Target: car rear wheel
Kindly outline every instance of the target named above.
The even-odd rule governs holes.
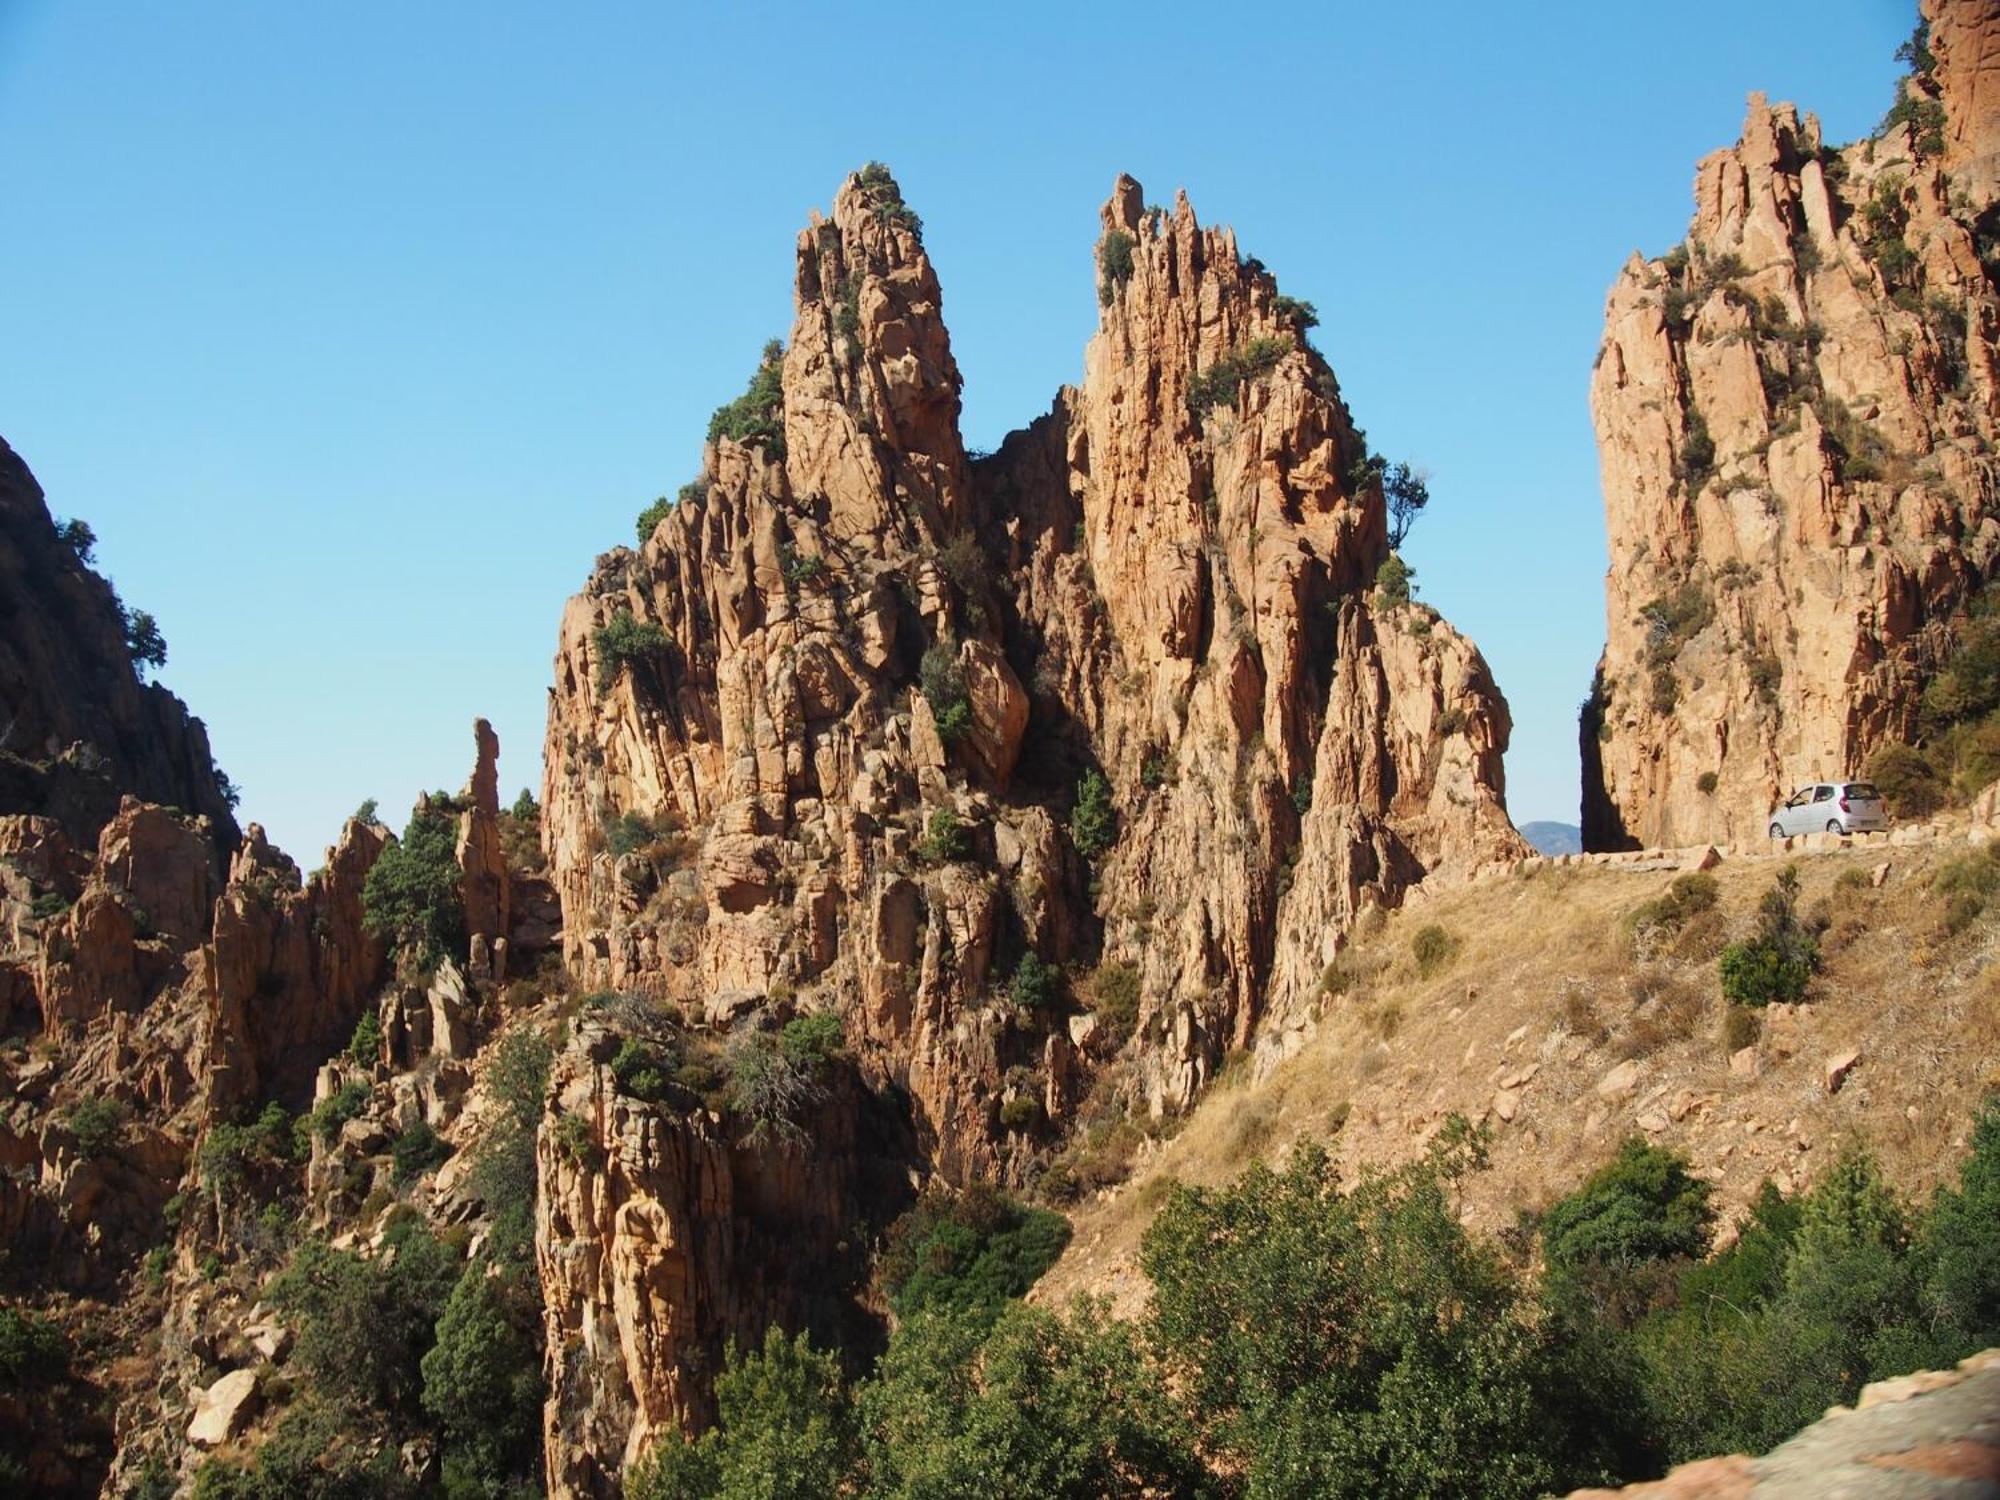
[[[1770,837],[1774,839],[1784,837],[1783,829],[1777,822],[1773,822],[1770,826],[1768,832]]]
[[[1841,834],[1845,832],[1839,820],[1829,820],[1826,826],[1826,831],[1831,834]]]

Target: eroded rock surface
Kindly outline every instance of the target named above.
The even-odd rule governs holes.
[[[1427,606],[1376,594],[1389,546],[1380,476],[1295,303],[1186,202],[1148,209],[1136,181],[1118,180],[1095,252],[1104,292],[1082,382],[992,456],[968,458],[957,429],[959,385],[934,272],[893,181],[854,176],[798,240],[795,326],[780,365],[783,437],[712,440],[699,475],[638,548],[608,552],[564,613],[548,724],[543,829],[570,967],[584,985],[637,993],[713,1033],[831,1010],[866,1084],[908,1104],[915,1171],[1025,1182],[1063,1139],[1092,1089],[1155,1116],[1184,1109],[1233,1048],[1271,1044],[1313,1024],[1324,970],[1359,912],[1525,852],[1503,809],[1507,708],[1477,650]],[[585,1352],[550,1364],[550,1433],[559,1493],[592,1493],[639,1434],[704,1410],[695,1352],[737,1315],[675,1266],[720,1199],[731,1143],[610,1098],[597,1072],[575,1062],[573,1111],[616,1174],[602,1183],[543,1145],[551,1335]],[[1073,822],[1086,776],[1107,784],[1111,831],[1100,847]],[[1028,954],[1070,974],[1054,999],[1017,995],[1013,979]],[[1136,1015],[1093,1016],[1093,971],[1136,989]],[[1028,1126],[1000,1124],[1002,1098],[1041,1102]],[[818,1222],[806,1187],[769,1211]]]
[[[1815,118],[1753,95],[1741,141],[1700,163],[1690,236],[1666,258],[1629,261],[1612,290],[1592,389],[1610,546],[1606,649],[1582,723],[1586,847],[1684,846],[1757,834],[1776,792],[1810,780],[1859,773],[1877,745],[1915,733],[1922,690],[1952,640],[1955,617],[1993,572],[2000,546],[1993,442],[2000,433],[2000,306],[1992,160],[1995,19],[1990,6],[1941,0],[1928,8],[1939,47],[1936,75],[1908,83],[1913,99],[1941,96],[1947,125],[1931,140],[1917,121],[1841,150],[1823,144]]]

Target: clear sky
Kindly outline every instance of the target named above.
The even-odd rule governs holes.
[[[923,218],[963,376],[967,443],[986,448],[1045,409],[1093,331],[1095,212],[1121,169],[1163,202],[1178,187],[1322,314],[1317,338],[1377,448],[1430,467],[1434,504],[1406,547],[1424,595],[1481,644],[1514,710],[1509,800],[1516,819],[1576,820],[1575,715],[1602,639],[1604,538],[1586,390],[1607,286],[1629,252],[1660,253],[1685,232],[1695,161],[1736,138],[1750,89],[1817,111],[1835,140],[1863,135],[1885,110],[1914,7],[1896,0],[1400,5],[724,5],[0,0],[0,429],[38,473],[55,511],[95,525],[100,566],[165,630],[168,682],[203,718],[251,817],[309,866],[364,796],[400,819],[418,789],[464,781],[476,714],[500,731],[504,786],[535,785],[559,611],[602,549],[631,540],[634,514],[693,475],[708,412],[741,390],[765,338],[788,331],[794,234],[854,166],[884,159]]]

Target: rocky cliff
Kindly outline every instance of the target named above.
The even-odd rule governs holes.
[[[87,565],[88,532],[58,532],[31,471],[12,449],[0,440],[0,807],[51,816],[60,822],[72,843],[88,847],[127,793],[206,818],[218,850],[225,855],[237,839],[232,798],[214,764],[203,725],[165,687],[141,680],[127,644],[126,618],[115,590]]]
[[[1755,834],[1781,787],[1859,771],[1878,745],[1915,736],[1922,690],[1950,649],[1967,603],[1992,575],[2000,542],[1994,447],[2000,416],[1993,86],[2000,20],[1987,5],[1941,0],[1927,7],[1936,55],[1922,55],[1881,135],[1840,149],[1823,143],[1815,118],[1752,95],[1742,140],[1699,164],[1689,238],[1659,260],[1631,259],[1613,287],[1591,390],[1608,524],[1607,645],[1581,724],[1586,847],[1683,845]]]
[[[632,549],[608,552],[564,612],[547,733],[543,830],[572,969],[588,983],[639,996],[697,1034],[743,1033],[816,1012],[838,1016],[863,1081],[907,1109],[917,1170],[1029,1182],[1075,1124],[1080,1106],[1157,1115],[1183,1110],[1231,1050],[1299,1035],[1312,1024],[1322,974],[1357,912],[1525,851],[1503,811],[1507,708],[1474,646],[1378,574],[1390,554],[1380,473],[1307,332],[1312,316],[1183,199],[1161,210],[1124,177],[1105,206],[1095,257],[1102,315],[1078,386],[992,456],[968,458],[957,429],[960,381],[919,224],[884,171],[852,176],[798,239],[793,333],[713,429],[700,474]],[[660,1124],[611,1101],[602,1061],[573,1053],[561,1075],[605,1175],[566,1167],[544,1144],[543,1267],[560,1284],[549,1332],[583,1341],[588,1359],[551,1362],[551,1452],[565,1492],[592,1492],[648,1424],[699,1413],[698,1357],[781,1310],[683,1263],[759,1184],[796,1170],[736,1161],[693,1114]],[[814,1193],[765,1203],[757,1220],[811,1244],[830,1237],[842,1168],[826,1168]]]

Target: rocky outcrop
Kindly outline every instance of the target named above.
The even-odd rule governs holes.
[[[1309,322],[1257,262],[1241,258],[1230,230],[1201,227],[1183,194],[1171,210],[1146,207],[1139,183],[1123,177],[1102,213],[1100,329],[1086,352],[1084,381],[1036,428],[1009,441],[982,475],[984,531],[1000,577],[1012,580],[1013,646],[1038,688],[1036,711],[1075,758],[1102,764],[1118,793],[1126,833],[1098,874],[1106,953],[1140,966],[1148,1096],[1155,1110],[1183,1108],[1226,1050],[1310,1021],[1323,969],[1364,904],[1397,905],[1410,884],[1526,852],[1504,814],[1502,757],[1510,729],[1506,706],[1476,649],[1427,606],[1376,593],[1377,572],[1390,554],[1380,476],[1324,362],[1304,337]]]
[[[0,441],[0,812],[48,815],[60,820],[73,843],[88,848],[126,794],[206,818],[219,850],[227,851],[237,836],[230,798],[215,767],[203,725],[165,687],[140,680],[127,647],[124,615],[115,590],[88,566],[55,526],[33,475],[12,448]]]
[[[854,177],[798,242],[797,317],[782,367],[784,442],[713,442],[700,479],[639,550],[608,553],[565,614],[549,724],[544,827],[573,965],[597,982],[734,1012],[811,986],[853,1019],[877,1075],[912,1089],[933,1156],[955,1173],[996,1163],[991,1090],[1005,1067],[1042,1065],[1044,1036],[1021,1036],[994,988],[1028,948],[1055,963],[1129,952],[1143,963],[1142,1052],[1155,1109],[1181,1108],[1227,1049],[1249,1042],[1267,1003],[1302,1021],[1341,929],[1368,900],[1392,905],[1413,880],[1523,852],[1501,806],[1506,709],[1476,651],[1425,606],[1372,597],[1388,547],[1380,479],[1296,308],[1225,230],[1202,229],[1184,198],[1171,213],[1144,209],[1138,184],[1123,178],[1105,212],[1100,259],[1123,247],[1080,388],[968,475],[955,427],[958,383],[928,257],[891,181]],[[1081,771],[1108,771],[1126,834],[1098,870],[1097,897],[1062,826]],[[969,859],[926,859],[926,836],[940,813],[967,829]],[[1173,914],[1150,942],[1122,917],[1149,908]]]
[[[1983,159],[1993,112],[1977,102],[1990,84],[1991,7],[1939,3],[1931,12],[1941,50],[1935,75],[1908,82],[1913,98],[1941,89],[1948,129],[1933,137],[1920,117],[1840,151],[1823,145],[1816,120],[1753,95],[1741,142],[1700,163],[1689,238],[1665,258],[1629,261],[1612,290],[1592,388],[1610,545],[1606,649],[1582,720],[1586,847],[1682,846],[1754,836],[1781,788],[1860,770],[1877,745],[1914,734],[1921,691],[1951,641],[1955,615],[1992,574],[2000,547],[1993,443],[2000,434],[2000,297],[1995,297],[1993,192],[1946,168]]]
[[[644,1452],[662,1430],[704,1426],[714,1419],[709,1380],[730,1345],[754,1346],[769,1326],[811,1330],[820,1344],[865,1347],[870,1334],[853,1300],[866,1276],[867,1250],[855,1226],[882,1220],[907,1194],[894,1164],[901,1146],[878,1135],[885,1123],[852,1073],[841,1071],[815,1107],[810,1131],[766,1129],[738,1136],[707,1111],[647,1103],[620,1093],[610,1065],[619,1041],[601,1026],[586,1026],[558,1063],[538,1144],[540,1188],[536,1237],[553,1393],[545,1412],[545,1456],[551,1493],[615,1497],[623,1465]]]
[[[270,1100],[296,1109],[309,1102],[319,1061],[343,1044],[388,974],[386,950],[362,921],[361,888],[388,837],[386,831],[352,822],[310,882],[252,824],[224,879],[205,821],[128,797],[100,835],[96,858],[80,869],[54,820],[0,819],[0,903],[12,941],[0,955],[0,973],[24,992],[9,1005],[44,1032],[42,1048],[25,1066],[4,1061],[10,1106],[0,1118],[0,1149],[17,1170],[0,1177],[0,1220],[57,1284],[86,1288],[117,1272],[158,1235],[161,1206],[179,1183],[202,1131]],[[16,882],[55,900],[57,908],[40,915],[5,894]],[[90,1139],[71,1126],[85,1103],[113,1112]]]
[[[497,977],[501,977],[512,916],[509,874],[500,839],[497,773],[498,737],[483,717],[473,724],[478,757],[464,793],[456,853],[463,874],[462,891],[466,930],[473,949],[488,957],[486,967],[493,972],[492,946],[501,944]]]
[[[1990,205],[2000,194],[2000,11],[1980,0],[1923,0],[1921,8],[1929,26],[1929,46],[1934,55],[1937,91],[1946,114],[1944,164],[1954,180],[1973,201]]]
[[[1527,851],[1507,822],[1501,786],[1508,711],[1476,649],[1425,605],[1375,587],[1390,550],[1380,473],[1307,332],[1311,319],[1223,229],[1203,228],[1185,199],[1161,211],[1126,177],[1103,212],[1101,319],[1078,386],[992,456],[968,460],[957,431],[959,380],[922,236],[892,180],[874,168],[849,180],[799,239],[793,336],[745,398],[783,407],[721,413],[700,474],[637,549],[608,552],[564,613],[546,741],[543,828],[571,969],[586,987],[632,992],[710,1032],[779,1021],[806,1007],[838,1014],[865,1081],[909,1103],[917,1167],[954,1179],[1030,1177],[1091,1089],[1156,1116],[1184,1109],[1231,1049],[1297,1035],[1314,1023],[1323,971],[1359,912]],[[726,1143],[609,1096],[587,1069],[567,1084],[605,1155],[650,1162],[635,1184],[614,1190],[543,1143],[544,1182],[581,1270],[545,1257],[552,1345],[584,1335],[588,1357],[551,1364],[550,1446],[590,1455],[558,1464],[557,1493],[587,1493],[650,1425],[698,1420],[707,1396],[687,1328],[755,1330],[711,1315],[679,1249],[715,1213]],[[1137,1013],[1103,1025],[1084,1015],[1092,967],[1137,975]],[[1011,980],[1029,953],[1073,976],[1069,995],[1021,998]],[[1104,776],[1109,803],[1081,841],[1070,823],[1086,777]],[[1003,1127],[999,1102],[1026,1093],[1045,1107],[1039,1123]],[[819,1223],[811,1188],[771,1209]]]

